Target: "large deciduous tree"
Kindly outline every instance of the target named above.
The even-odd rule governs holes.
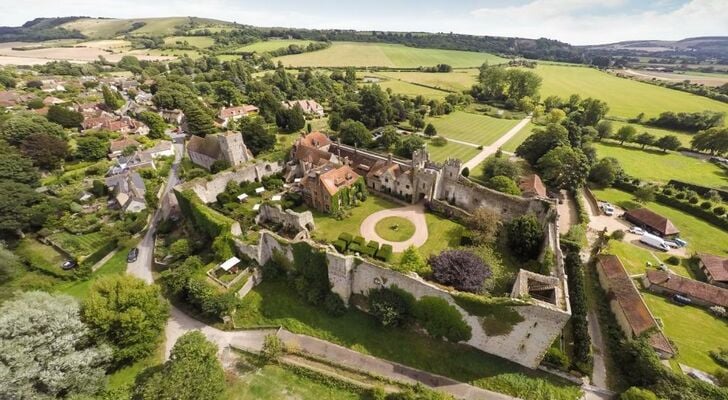
[[[526,139],[516,150],[516,154],[528,161],[530,165],[535,165],[541,157],[554,148],[563,145],[568,144],[568,131],[562,126],[558,124],[549,124],[543,129],[535,129],[533,134]]]
[[[21,183],[32,186],[36,186],[40,177],[39,173],[33,165],[31,160],[23,156],[14,148],[9,146],[0,140],[0,180],[6,180]]]
[[[106,346],[94,345],[88,328],[79,320],[79,307],[75,299],[65,295],[53,295],[42,292],[26,292],[14,300],[6,302],[0,309],[0,399],[51,399],[71,397],[75,395],[95,395],[103,389],[105,382],[105,372],[112,351]]]
[[[262,152],[273,149],[276,143],[276,136],[269,132],[262,119],[257,117],[250,117],[241,119],[240,127],[244,142],[249,150],[256,156]]]
[[[619,177],[623,175],[623,171],[617,159],[610,157],[604,157],[591,168],[589,175],[589,180],[597,185],[601,187],[608,187]]]
[[[81,312],[82,320],[89,326],[96,337],[108,343],[114,350],[114,358],[117,364],[121,364],[138,360],[152,353],[159,343],[168,316],[169,308],[167,303],[162,297],[158,285],[149,285],[134,276],[122,275],[99,279],[91,288],[89,295],[83,303]]]
[[[358,121],[348,120],[341,124],[339,136],[344,144],[355,145],[361,147],[367,147],[372,143],[373,137],[371,133],[363,123]]]
[[[159,114],[149,111],[143,111],[137,115],[138,119],[147,125],[150,129],[148,137],[152,139],[159,139],[163,137],[165,132],[167,128],[167,125],[163,118]]]
[[[105,105],[112,110],[116,110],[120,108],[124,105],[124,100],[120,93],[116,91],[110,89],[107,85],[102,85],[102,93]]]
[[[19,145],[24,139],[32,134],[43,133],[61,138],[65,138],[64,128],[55,123],[49,121],[44,117],[36,114],[26,113],[16,113],[0,122],[0,137],[6,139],[10,144]]]
[[[678,149],[681,145],[680,140],[676,136],[672,135],[667,135],[661,137],[655,141],[654,145],[659,148],[665,152],[669,150],[674,150]]]
[[[565,146],[560,146],[550,151],[539,159],[537,166],[545,182],[551,187],[569,190],[575,190],[582,187],[589,174],[590,168],[589,162],[587,158],[581,150]]]
[[[451,286],[458,290],[474,293],[478,293],[482,292],[484,282],[491,274],[490,270],[478,256],[470,252],[463,250],[446,250],[435,256],[431,256],[428,261],[433,273],[433,278],[438,282],[445,285]]]
[[[32,216],[32,207],[41,201],[41,196],[29,186],[25,184],[6,180],[0,180],[0,232],[9,233],[20,232],[28,227]]]
[[[73,110],[71,110],[64,106],[58,105],[53,105],[49,107],[46,117],[49,121],[56,123],[60,125],[65,128],[76,128],[80,126],[84,118],[82,114]]]
[[[97,136],[82,136],[77,140],[76,157],[83,160],[90,161],[96,161],[105,158],[109,149],[108,140],[106,140]]]
[[[21,151],[27,156],[32,159],[35,165],[45,170],[52,170],[60,167],[62,161],[68,157],[70,153],[68,143],[64,140],[54,136],[42,133],[30,135],[23,140],[21,144]]]
[[[507,244],[513,254],[523,260],[529,260],[534,259],[538,256],[543,240],[544,233],[543,228],[536,217],[531,214],[514,218],[505,225],[507,234]]]
[[[135,389],[135,398],[147,400],[217,400],[225,389],[225,381],[224,372],[216,354],[217,350],[216,345],[208,341],[200,331],[194,331],[185,334],[178,339],[171,352],[170,358],[160,369],[150,372],[139,384]]]

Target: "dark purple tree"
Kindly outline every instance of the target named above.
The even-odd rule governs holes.
[[[483,284],[486,279],[491,276],[491,270],[478,256],[470,252],[462,250],[448,250],[440,253],[439,255],[430,257],[428,262],[432,269],[435,281],[445,285],[451,286],[459,290],[474,293],[480,293],[483,288]]]

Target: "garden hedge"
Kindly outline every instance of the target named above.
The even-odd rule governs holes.
[[[392,246],[388,244],[383,244],[379,250],[376,254],[375,258],[386,262],[390,260],[392,255],[393,250]]]
[[[346,241],[340,239],[335,241],[334,241],[333,245],[338,252],[342,253],[346,252],[347,248],[348,245]]]
[[[342,232],[338,237],[338,239],[346,242],[347,244],[347,245],[352,242],[353,238],[351,234],[347,232]]]
[[[366,246],[366,239],[361,236],[358,236],[358,235],[353,238],[353,242],[359,245],[360,248],[362,248]]]

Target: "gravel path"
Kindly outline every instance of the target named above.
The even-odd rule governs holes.
[[[360,229],[360,233],[367,241],[372,240],[379,242],[381,244],[388,244],[392,246],[394,252],[401,252],[410,246],[418,247],[424,244],[428,238],[428,232],[425,214],[424,205],[420,204],[417,204],[404,207],[379,211],[368,216],[362,223]],[[399,242],[394,242],[383,239],[376,232],[375,227],[378,222],[386,217],[400,217],[408,220],[413,223],[415,227],[415,231],[412,237],[407,240]]]
[[[511,139],[514,136],[531,120],[530,115],[522,120],[492,144],[488,146],[483,147],[483,150],[474,157],[461,166],[464,168],[467,167],[471,171],[491,155],[496,153],[498,149]]]

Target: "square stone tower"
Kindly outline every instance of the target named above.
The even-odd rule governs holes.
[[[236,166],[249,161],[252,157],[247,148],[243,140],[241,132],[228,131],[220,135],[219,142],[222,158],[229,162],[230,166]]]

